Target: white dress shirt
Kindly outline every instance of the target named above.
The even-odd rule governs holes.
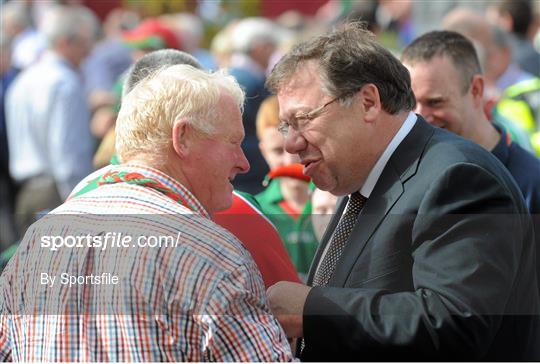
[[[89,126],[90,115],[80,74],[62,58],[52,52],[46,54],[37,62],[19,75],[8,90],[6,102],[6,124],[10,157],[10,173],[17,182],[42,174],[54,176],[61,198],[66,198],[75,185],[92,170],[92,157],[94,145]]]
[[[404,122],[398,131],[388,145],[370,172],[365,182],[359,191],[363,197],[369,198],[387,163],[390,158],[399,145],[412,129],[416,122],[417,116],[413,112],[409,112],[409,114]]]

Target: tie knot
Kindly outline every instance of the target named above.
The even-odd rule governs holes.
[[[363,196],[362,196],[358,191],[351,194],[347,208],[347,214],[359,214],[361,210],[367,199],[367,198]]]

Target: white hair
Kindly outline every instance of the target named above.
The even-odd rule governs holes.
[[[248,53],[255,43],[266,43],[279,44],[281,38],[280,29],[275,23],[267,19],[259,17],[252,17],[250,18],[246,18],[240,21],[234,27],[231,33],[231,40],[234,52],[235,51],[243,53]]]
[[[199,17],[189,13],[177,13],[172,16],[178,29],[179,29],[181,34],[182,44],[187,51],[193,51],[200,47],[202,41],[204,36],[204,27],[202,21]]]
[[[180,119],[186,119],[196,130],[210,136],[214,131],[216,122],[221,116],[217,105],[223,93],[231,95],[241,110],[244,102],[244,93],[235,79],[223,71],[208,73],[188,65],[174,65],[164,67],[139,82],[132,91],[128,93],[123,101],[116,123],[116,150],[121,160],[126,161],[138,155],[144,155],[155,162],[162,161],[165,153],[171,142],[173,125]]]
[[[97,34],[99,23],[94,13],[89,9],[83,6],[55,6],[47,11],[43,18],[39,28],[41,33],[46,37],[50,45],[54,45],[60,38],[77,38],[81,33],[81,27],[87,26],[94,36]]]
[[[31,25],[31,17],[27,7],[23,2],[17,1],[10,1],[2,5],[1,14],[2,23],[9,23],[13,25],[16,25],[22,29],[23,29]]]

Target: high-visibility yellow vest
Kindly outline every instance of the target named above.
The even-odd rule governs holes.
[[[496,108],[500,114],[513,121],[527,132],[530,136],[532,145],[535,150],[537,155],[540,156],[540,78],[534,78],[519,82],[507,88],[504,93]]]
[[[531,144],[536,153],[536,155],[540,157],[540,132],[535,132],[531,137]]]

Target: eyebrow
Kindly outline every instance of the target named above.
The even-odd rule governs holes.
[[[423,102],[441,102],[446,100],[446,98],[444,96],[440,95],[438,96],[432,96],[424,98]]]
[[[311,111],[310,106],[306,105],[302,105],[304,106],[298,106],[292,109],[292,111],[287,114],[293,115],[292,116],[289,120],[294,119],[296,119],[298,114],[301,113],[307,113]],[[288,120],[282,117],[279,114],[279,120],[282,121],[288,121]]]

